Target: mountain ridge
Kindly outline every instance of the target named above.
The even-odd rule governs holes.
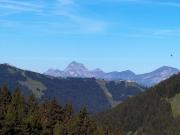
[[[90,70],[83,65],[83,64],[73,61],[68,65],[64,71],[59,70],[55,70],[47,71],[43,74],[58,77],[76,77],[89,78],[94,77],[98,79],[113,80],[111,81],[118,80],[134,81],[140,84],[145,86],[150,87],[157,84],[162,81],[169,78],[171,76],[180,72],[180,70],[179,69],[168,66],[163,66],[151,72],[142,74],[136,74],[132,71],[131,70],[127,70],[119,72],[120,71],[104,72],[102,69],[98,68],[94,70]],[[70,69],[69,67],[70,65]]]
[[[115,106],[129,97],[136,95],[144,90],[144,88],[137,84],[133,82],[119,81],[108,81],[92,78],[60,78],[49,76],[42,74],[26,70],[23,70],[10,65],[4,64],[0,64],[0,86],[7,84],[12,92],[15,87],[20,87],[21,91],[24,96],[28,96],[32,94],[39,100],[44,100],[56,98],[59,103],[64,104],[69,103],[74,106],[76,111],[79,111],[82,107],[86,106],[91,113],[99,112]]]

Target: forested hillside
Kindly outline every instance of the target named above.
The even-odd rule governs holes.
[[[84,78],[69,78],[65,79],[61,78],[53,78],[32,72],[28,71],[25,71],[4,65],[5,66],[0,66],[1,70],[0,82],[4,81],[6,77],[6,83],[10,85],[10,86],[2,88],[0,94],[0,134],[18,134],[22,135],[27,134],[54,135],[179,135],[180,131],[180,111],[179,107],[180,101],[180,74],[176,75],[141,93],[139,92],[144,90],[138,85],[136,83],[120,81],[115,82],[115,81],[108,82],[103,80],[97,80],[93,78],[88,79]],[[88,111],[85,108],[81,109],[84,103],[88,105],[87,107],[91,109],[90,114],[95,107],[102,111],[102,105],[109,105],[109,108],[114,105],[118,106],[106,111],[95,115],[95,121],[88,115]],[[75,101],[73,104],[78,105],[80,111],[77,111],[77,105],[74,110],[71,104],[66,104],[68,100]],[[18,89],[12,89],[16,85],[21,87]],[[117,105],[122,100],[126,100],[118,105]],[[8,87],[9,91],[13,94],[8,93]],[[103,102],[104,98],[107,103]],[[57,101],[53,97],[58,98]],[[44,86],[47,88],[43,90]],[[36,96],[29,96],[33,94]],[[38,98],[39,95],[42,98]],[[63,103],[60,106],[59,103]]]
[[[179,135],[180,131],[180,111],[179,107],[180,103],[180,95],[179,97],[180,89],[180,74],[174,76],[169,79],[164,81],[158,85],[149,89],[149,90],[136,96],[131,98],[124,102],[120,104],[116,107],[112,109],[99,114],[97,116],[98,122],[99,120],[101,124],[104,124],[109,123],[113,129],[116,135],[118,131],[124,132],[124,134],[141,135]]]
[[[4,86],[4,87],[0,89],[0,134],[3,135],[104,135],[109,132],[109,128],[103,128],[97,125],[96,121],[90,117],[86,109],[87,108],[82,108],[79,113],[74,113],[72,105],[67,104],[64,106],[59,105],[56,100],[48,100],[41,103],[38,103],[33,95],[26,98],[21,95],[21,91],[17,88],[15,90],[13,94],[9,93],[8,88]]]

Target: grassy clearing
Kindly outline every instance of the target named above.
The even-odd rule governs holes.
[[[172,110],[174,117],[180,116],[180,94],[177,94],[176,96],[170,99],[170,103],[171,103]]]

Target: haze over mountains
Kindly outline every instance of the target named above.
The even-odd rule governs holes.
[[[113,80],[119,80],[134,81],[144,86],[145,86],[149,87],[159,83],[160,82],[170,77],[171,76],[180,72],[180,70],[172,67],[164,66],[149,73],[142,74],[138,75],[133,72],[129,70],[120,72],[119,71],[115,71],[107,73],[102,70],[98,68],[94,70],[90,70],[83,65],[83,64],[73,61],[65,68],[65,70],[54,69],[50,69],[43,74],[48,75],[56,77],[66,77],[85,78],[91,78],[93,77],[98,79]]]
[[[40,100],[57,98],[60,103],[64,104],[68,103],[72,103],[76,110],[79,110],[82,106],[86,106],[90,112],[98,112],[115,106],[126,99],[144,91],[144,88],[136,83],[137,82],[146,86],[151,86],[169,77],[174,74],[178,74],[179,70],[174,68],[168,67],[163,67],[150,73],[138,75],[130,71],[116,72],[105,73],[100,69],[90,71],[82,64],[76,62],[72,62],[64,71],[50,69],[46,75],[29,71],[19,69],[10,65],[4,64],[0,64],[0,85],[8,84],[11,90],[12,89],[18,86],[22,88],[21,89],[24,96],[28,95],[33,94]]]
[[[119,81],[107,81],[99,79],[91,78],[58,78],[49,76],[34,72],[24,70],[5,64],[0,64],[0,86],[7,84],[11,92],[13,92],[14,88],[19,87],[21,91],[24,96],[28,96],[32,94],[39,100],[41,101],[49,99],[53,99],[56,98],[58,102],[64,105],[68,103],[72,104],[76,111],[78,111],[83,107],[88,107],[89,112],[93,113],[102,111],[110,108],[115,106],[119,103],[127,99],[128,98],[138,94],[144,91],[143,87],[133,82]],[[73,71],[71,66],[67,69]],[[78,67],[78,69],[80,68],[82,67]]]

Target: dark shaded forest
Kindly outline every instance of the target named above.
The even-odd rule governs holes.
[[[18,88],[11,94],[5,85],[0,91],[0,134],[3,135],[109,135],[111,131],[107,128],[98,126],[96,122],[87,112],[86,108],[82,108],[79,113],[74,113],[72,105],[68,105],[63,106],[59,105],[55,99],[51,101],[47,100],[41,103],[38,103],[33,95],[28,97],[23,97],[20,90]]]

